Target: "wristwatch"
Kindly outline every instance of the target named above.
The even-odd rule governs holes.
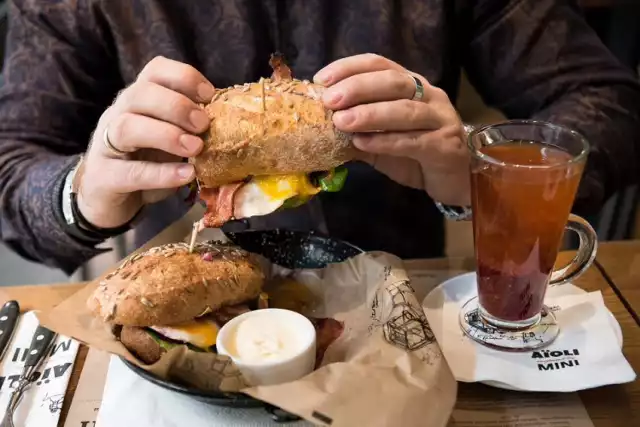
[[[83,155],[68,173],[65,177],[61,194],[61,203],[63,218],[66,224],[66,229],[69,234],[82,241],[93,244],[97,244],[103,242],[108,239],[122,234],[131,229],[131,225],[139,215],[137,213],[130,221],[123,225],[115,228],[100,228],[95,226],[86,219],[79,210],[77,202],[77,192],[76,177],[83,162]]]
[[[455,206],[445,205],[441,203],[436,201],[435,204],[438,209],[447,219],[455,221],[461,221],[470,220],[472,216],[472,211],[470,207],[464,206]]]
[[[471,207],[467,206],[455,206],[445,205],[435,200],[435,204],[437,208],[447,219],[455,221],[459,221],[470,220],[472,216],[472,211]],[[476,128],[472,125],[464,124],[463,125],[465,137],[466,139],[469,135]]]

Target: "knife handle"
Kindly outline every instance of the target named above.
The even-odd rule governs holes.
[[[5,303],[0,310],[0,360],[2,359],[15,330],[15,327],[20,315],[20,308],[18,302],[14,300]]]
[[[31,344],[25,362],[25,368],[38,367],[42,361],[46,358],[49,349],[53,341],[57,335],[56,333],[42,326],[38,326],[33,336]]]

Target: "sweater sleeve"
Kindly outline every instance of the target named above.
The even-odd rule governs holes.
[[[121,86],[116,60],[101,29],[106,28],[91,1],[65,2],[45,2],[37,0],[12,0],[10,5],[8,34],[3,74],[4,82],[0,92],[0,236],[5,244],[25,258],[62,269],[69,274],[93,256],[103,251],[68,235],[64,230],[60,213],[60,190],[64,177],[79,155],[86,150],[93,129],[99,117]]]
[[[612,193],[638,181],[640,169],[640,88],[637,77],[618,62],[584,20],[574,0],[480,0],[474,2],[470,24],[470,41],[465,67],[470,79],[488,104],[502,111],[510,118],[534,118],[564,125],[576,130],[586,137],[590,144],[591,151],[575,204],[576,211],[583,213],[596,212]]]

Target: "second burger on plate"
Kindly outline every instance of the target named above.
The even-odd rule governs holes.
[[[235,246],[213,242],[203,242],[195,244],[193,252],[189,252],[189,245],[182,243],[164,245],[130,257],[115,271],[107,276],[89,299],[88,305],[94,315],[111,325],[116,336],[131,353],[146,364],[152,364],[158,361],[165,352],[178,345],[187,345],[191,350],[214,352],[218,329],[232,318],[249,310],[268,307],[266,297],[262,292],[265,277],[257,257]]]

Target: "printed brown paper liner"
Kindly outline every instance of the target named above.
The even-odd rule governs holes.
[[[318,304],[305,314],[316,318],[327,317],[344,322],[344,332],[326,351],[320,368],[300,380],[284,384],[248,388],[242,376],[229,358],[209,353],[199,353],[180,347],[173,349],[154,365],[144,365],[130,354],[113,336],[108,326],[91,315],[85,303],[102,278],[97,279],[50,311],[38,316],[44,326],[96,348],[121,356],[163,378],[176,378],[203,390],[240,391],[299,415],[316,424],[338,426],[353,426],[357,425],[446,426],[456,399],[456,382],[440,351],[400,259],[389,254],[376,252],[360,255],[342,263],[331,265],[321,270],[303,270],[291,272],[296,281],[308,287]],[[151,245],[166,243],[155,238]]]

